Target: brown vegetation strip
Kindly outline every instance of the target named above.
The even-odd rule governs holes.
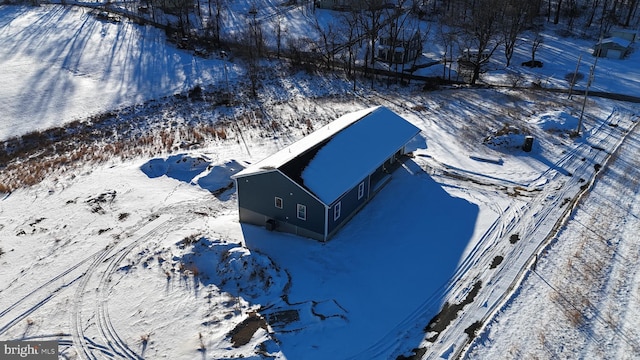
[[[165,99],[164,103],[152,102],[94,116],[82,121],[76,121],[60,127],[34,132],[0,142],[0,193],[9,193],[17,189],[38,184],[48,177],[55,177],[86,164],[97,164],[116,159],[124,160],[147,156],[153,156],[195,146],[202,146],[208,142],[225,140],[232,131],[230,119],[218,119],[196,120],[195,123],[171,121],[171,116],[195,109],[200,110],[208,105],[177,97],[173,99]]]

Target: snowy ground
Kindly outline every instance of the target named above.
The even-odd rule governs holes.
[[[187,90],[198,84],[208,83],[223,77],[224,69],[222,60],[205,60],[167,45],[163,31],[155,28],[140,26],[130,22],[114,23],[98,19],[87,9],[78,7],[46,6],[35,8],[27,8],[15,6],[1,6],[0,14],[0,61],[2,84],[0,106],[3,110],[0,125],[0,139],[61,125],[107,111]],[[236,73],[233,64],[229,63],[230,81],[235,81]]]
[[[629,200],[639,192],[628,176],[636,167],[637,133],[632,133],[618,152],[618,145],[638,122],[638,105],[591,98],[585,111],[584,137],[575,139],[568,134],[576,128],[583,99],[534,91],[477,89],[422,92],[411,87],[380,92],[363,89],[350,96],[348,83],[326,78],[322,84],[299,74],[294,78],[273,79],[263,87],[263,111],[284,126],[266,133],[254,123],[242,123],[226,139],[202,144],[200,148],[128,161],[115,160],[57,174],[38,185],[5,194],[0,203],[0,295],[0,339],[57,339],[66,358],[290,358],[393,358],[415,349],[427,359],[465,354],[467,335],[486,321],[468,355],[479,359],[508,353],[521,354],[616,357],[619,346],[629,346],[638,309],[633,304],[634,278],[594,274],[593,293],[601,303],[579,309],[570,337],[584,342],[585,347],[563,348],[565,339],[546,335],[545,331],[567,333],[563,324],[552,327],[541,321],[536,331],[526,332],[532,312],[522,310],[554,307],[565,317],[584,294],[577,290],[561,294],[550,307],[538,293],[560,285],[572,272],[589,273],[582,265],[590,251],[604,252],[611,260],[600,267],[605,274],[632,273],[637,211]],[[314,127],[344,113],[378,104],[391,108],[423,130],[423,138],[413,143],[415,157],[406,161],[383,191],[327,244],[238,223],[235,196],[228,176],[304,135],[305,119]],[[149,28],[143,38],[154,44],[148,51],[169,54],[176,62],[170,74],[164,64],[146,73],[129,58],[122,58],[121,70],[104,70],[100,32],[79,30],[91,24],[138,45],[138,28],[130,24],[101,23],[79,10],[58,8],[50,15],[38,10],[3,6],[0,42],[16,48],[15,57],[3,52],[2,64],[15,64],[7,74],[17,88],[33,88],[34,76],[18,76],[26,67],[14,67],[29,59],[41,76],[63,76],[54,67],[75,59],[75,70],[95,66],[94,70],[70,75],[66,96],[77,97],[72,106],[53,101],[37,108],[36,123],[4,121],[3,138],[124,105],[191,87],[191,82],[223,79],[220,65],[191,78],[185,60],[193,58],[154,39]],[[46,36],[65,37],[49,17],[87,38],[82,47],[98,54],[97,58],[64,55],[39,69],[39,57],[17,36],[35,30],[31,42]],[[582,244],[585,223],[600,223],[599,206],[624,219],[603,224],[597,249]],[[580,210],[549,246],[547,237],[599,172],[593,195],[578,203]],[[4,86],[0,98],[15,117],[30,111],[31,97]],[[158,126],[170,129],[186,115],[170,111],[151,115],[141,112]],[[213,123],[220,114],[206,104],[192,104],[188,110]],[[104,77],[104,89],[125,85],[135,87],[93,96],[96,80]],[[613,340],[600,327],[608,324],[599,319],[623,320]],[[116,57],[142,53],[121,46],[123,39],[109,43]],[[525,133],[536,137],[532,153],[520,150]],[[619,91],[620,81],[597,82],[601,88]],[[535,273],[527,272],[536,254],[543,250]],[[528,273],[523,288],[514,294],[513,284]],[[606,229],[621,223],[617,235],[609,238]],[[544,42],[551,49],[558,49],[565,40]],[[519,344],[512,343],[512,329],[520,329]],[[600,62],[607,71],[624,62]],[[575,70],[573,59],[567,58],[563,69]],[[568,263],[560,244],[576,258]],[[626,86],[634,86],[638,74],[627,78]],[[619,192],[617,182],[628,185],[628,193]],[[567,272],[553,271],[557,260]],[[619,301],[628,305],[622,309],[611,306]],[[41,26],[25,26],[39,19]],[[607,163],[610,153],[616,162]]]
[[[479,144],[472,153],[443,119],[457,117],[460,111],[473,111],[490,96],[496,104],[516,93],[485,90],[435,95],[412,94],[414,104],[428,105],[435,113],[394,109],[424,129],[425,139],[416,143],[416,157],[395,173],[393,181],[327,245],[238,223],[233,189],[225,190],[230,175],[242,167],[242,162],[232,162],[227,159],[254,160],[273,150],[271,145],[251,144],[251,157],[244,147],[232,140],[202,150],[130,163],[113,163],[12,193],[2,200],[2,263],[7,270],[2,300],[2,339],[60,339],[65,354],[156,358],[168,354],[173,358],[249,356],[261,351],[285,358],[306,358],[312,354],[320,358],[385,358],[423,347],[432,356],[445,355],[468,337],[463,330],[489,312],[540,242],[525,239],[540,239],[567,205],[561,205],[595,174],[594,164],[603,162],[606,151],[593,149],[611,147],[632,124],[629,110],[601,100],[598,116],[620,125],[588,121],[589,140],[575,144],[565,134],[577,121],[564,110],[547,112],[526,101],[529,112],[543,111],[523,124],[540,135],[531,155],[519,150],[520,134],[497,136],[490,147]],[[444,301],[459,302],[480,279],[482,286],[457,322],[438,334],[435,342],[420,340],[435,333],[422,331]],[[266,331],[259,328],[248,344],[235,347],[230,333],[254,311],[270,320]],[[438,109],[438,103],[445,99],[460,99]],[[500,159],[502,164],[471,159],[475,158]],[[522,238],[513,245],[509,240],[513,233]],[[553,123],[559,132],[542,131]],[[463,98],[470,103],[464,108],[458,105]],[[493,267],[498,255],[505,260]]]
[[[543,359],[564,358],[635,359],[640,352],[640,334],[636,326],[640,320],[639,298],[640,276],[637,265],[640,254],[637,242],[640,227],[638,197],[640,192],[638,155],[640,135],[635,131],[622,145],[619,151],[599,177],[592,190],[581,203],[575,215],[545,249],[536,266],[529,271],[521,288],[491,321],[470,352],[468,358],[481,359],[505,357],[518,358],[526,357]]]

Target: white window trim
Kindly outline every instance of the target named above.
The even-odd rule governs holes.
[[[339,202],[334,205],[334,221],[340,218],[341,214],[341,202]]]
[[[277,208],[282,209],[283,207],[283,199],[279,197],[275,197],[274,202],[274,206]],[[278,200],[280,204],[280,206],[278,206],[278,205]]]
[[[307,209],[305,205],[301,204],[297,204],[296,212],[297,214],[297,218],[302,220],[306,220],[307,218]],[[301,215],[302,213],[302,217]]]
[[[363,180],[358,186],[358,200],[360,200],[364,195],[365,185]]]

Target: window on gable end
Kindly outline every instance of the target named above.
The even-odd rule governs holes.
[[[275,207],[281,209],[283,208],[283,199],[279,197],[275,197]]]

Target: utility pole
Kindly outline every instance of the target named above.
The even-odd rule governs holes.
[[[581,112],[579,119],[578,124],[576,131],[576,136],[580,136],[581,131],[582,129],[582,125],[585,107],[588,96],[588,92],[593,79],[595,68],[595,62],[594,65],[590,67],[590,72],[587,85],[585,91],[582,107]]]
[[[228,57],[227,53],[225,51],[221,51],[220,54],[223,61],[225,79],[226,83],[226,91],[225,102],[227,105],[231,105],[231,95],[229,86],[228,73],[226,60]]]
[[[576,136],[580,136],[585,108],[588,95],[588,92],[594,78],[594,74],[600,53],[596,53],[596,58],[593,65],[590,67],[590,71],[588,80],[587,85],[585,91],[584,98],[576,132]],[[600,38],[600,44],[602,41],[602,35]]]
[[[575,86],[577,75],[578,73],[581,60],[582,54],[580,54],[577,64],[576,69],[574,73],[571,81],[569,90],[568,99],[571,99],[573,88]]]

